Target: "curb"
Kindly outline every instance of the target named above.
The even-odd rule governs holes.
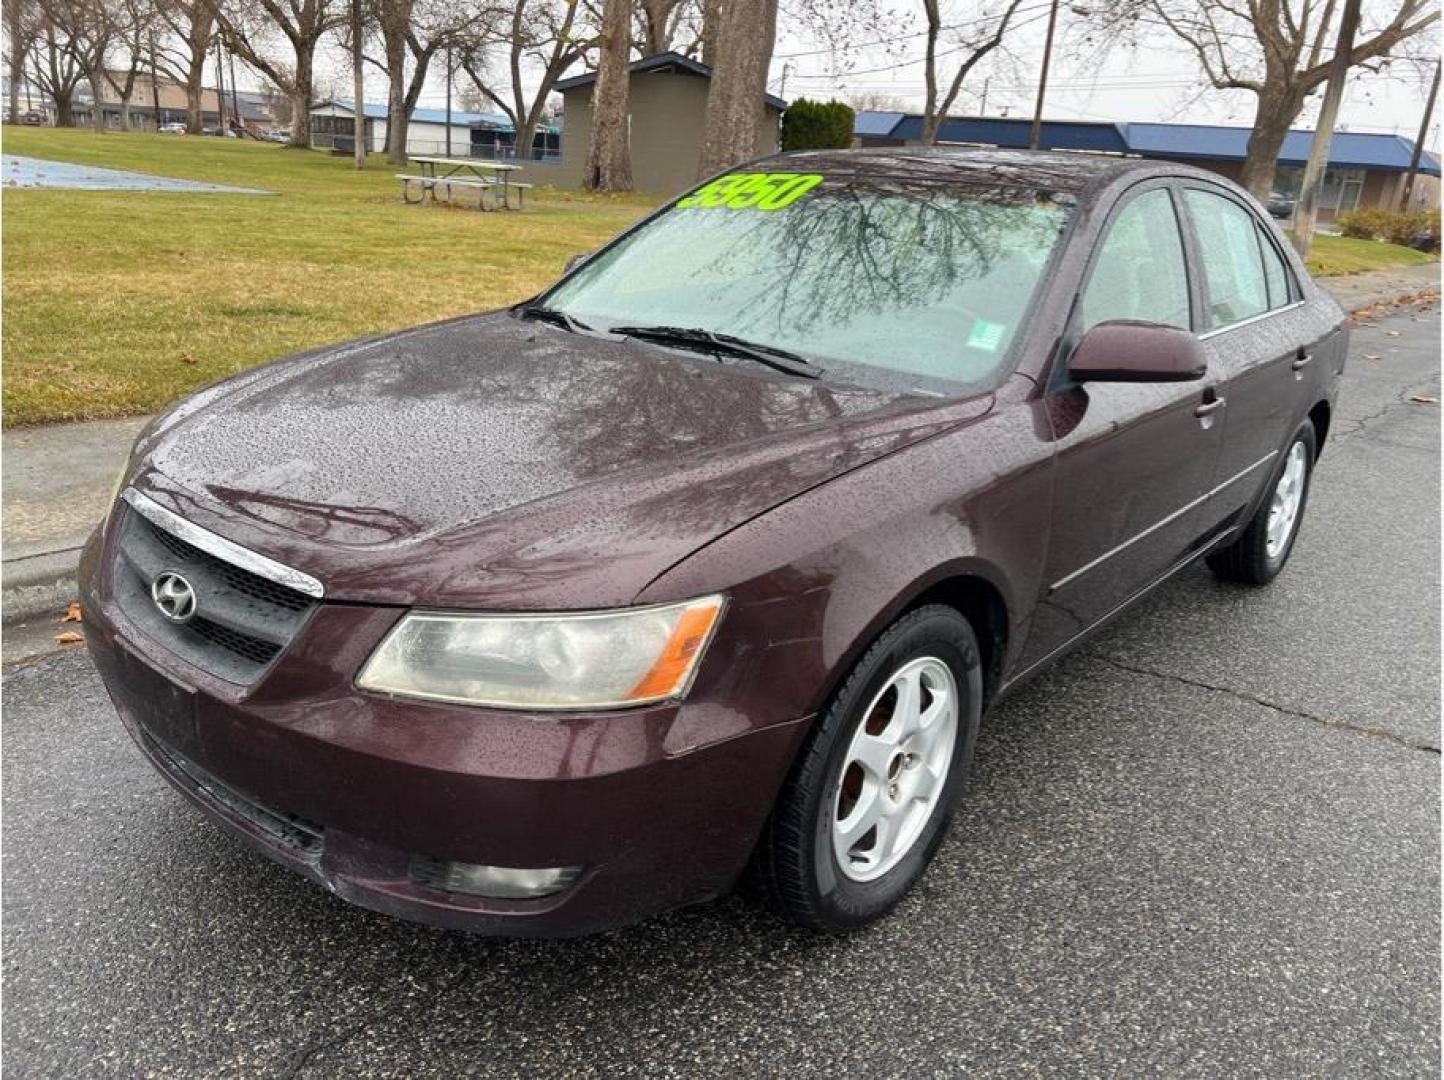
[[[77,545],[4,561],[2,593],[0,597],[0,622],[7,626],[43,615],[63,613],[70,602],[76,598],[77,588],[76,579],[81,546]]]

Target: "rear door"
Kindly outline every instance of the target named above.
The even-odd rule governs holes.
[[[1223,436],[1215,479],[1215,511],[1222,516],[1238,516],[1270,472],[1272,461],[1316,398],[1316,377],[1325,361],[1314,362],[1325,332],[1305,304],[1293,269],[1280,249],[1276,235],[1242,199],[1225,189],[1190,180],[1183,184],[1183,201],[1189,226],[1193,259],[1203,296],[1200,340],[1212,371],[1218,372],[1223,408]]]
[[[1216,469],[1221,427],[1215,375],[1211,370],[1203,380],[1184,382],[1056,382],[1046,401],[1056,443],[1055,492],[1044,588],[1024,662],[1041,659],[1161,577],[1186,556],[1209,530],[1208,495]],[[1191,329],[1199,299],[1191,286],[1176,192],[1167,180],[1140,184],[1119,199],[1097,243],[1068,336],[1075,343],[1093,324],[1116,319],[1141,320]]]

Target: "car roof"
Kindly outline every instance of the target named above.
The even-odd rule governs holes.
[[[1218,180],[1217,175],[1174,163],[1085,152],[1034,151],[956,146],[909,146],[832,150],[795,151],[776,156],[792,163],[806,162],[808,166],[835,176],[906,178],[922,182],[1003,183],[1079,194],[1098,189],[1119,177],[1134,173],[1152,175],[1191,175]]]

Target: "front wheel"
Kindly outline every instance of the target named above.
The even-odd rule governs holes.
[[[1206,561],[1215,574],[1224,579],[1259,585],[1267,584],[1280,572],[1290,556],[1305,509],[1317,447],[1315,430],[1307,419],[1298,430],[1272,476],[1269,492],[1244,530],[1231,544],[1208,555]]]
[[[966,781],[981,714],[982,673],[976,637],[968,621],[951,606],[929,605],[907,613],[885,631],[852,668],[829,708],[822,714],[777,802],[755,857],[753,866],[771,906],[789,920],[815,929],[835,932],[856,928],[878,919],[895,905],[921,876],[941,842]]]

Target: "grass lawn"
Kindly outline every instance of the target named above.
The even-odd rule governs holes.
[[[3,196],[4,423],[8,426],[151,412],[187,390],[257,363],[311,346],[507,304],[531,294],[555,277],[570,254],[594,248],[642,215],[654,201],[644,197],[605,198],[539,190],[529,193],[526,212],[506,214],[401,205],[393,168],[378,157],[360,174],[349,159],[238,140],[91,133],[77,130],[6,128],[5,152],[276,191],[275,197],[8,189]]]
[[[1406,247],[1378,241],[1317,234],[1313,241],[1306,261],[1310,272],[1316,276],[1345,275],[1371,270],[1411,266],[1438,260],[1437,256]]]

